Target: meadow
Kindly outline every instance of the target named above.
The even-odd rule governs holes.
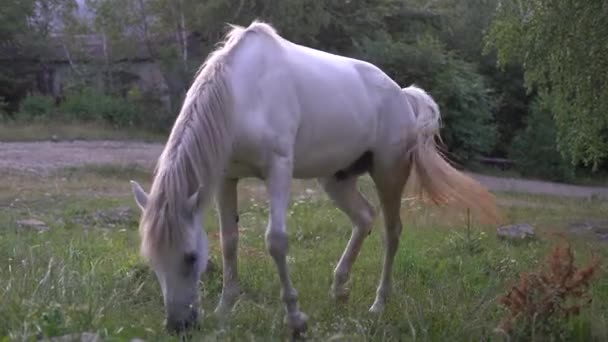
[[[557,321],[548,331],[539,323],[531,330],[514,330],[513,340],[551,340],[608,341],[608,280],[607,269],[608,242],[582,231],[574,233],[570,229],[579,221],[607,218],[608,203],[597,199],[586,200],[504,193],[496,195],[509,222],[531,224],[537,228],[537,238],[526,242],[512,243],[497,239],[495,227],[478,225],[474,219],[467,225],[467,213],[438,210],[404,196],[402,214],[404,231],[395,264],[393,293],[385,312],[378,317],[367,312],[373,300],[381,269],[383,224],[381,215],[376,219],[373,232],[366,241],[352,272],[348,303],[336,303],[329,294],[333,269],[351,234],[351,223],[312,182],[295,183],[288,220],[290,247],[288,263],[303,311],[309,315],[308,341],[387,341],[508,340],[494,331],[507,311],[498,301],[518,280],[518,274],[541,268],[553,246],[571,243],[577,266],[589,262],[594,254],[602,261],[589,289],[592,301],[575,316]],[[88,332],[108,341],[129,341],[135,338],[151,341],[179,339],[164,332],[162,297],[155,276],[139,255],[137,225],[139,214],[131,195],[128,179],[137,179],[148,189],[150,174],[136,167],[109,166],[68,167],[45,175],[5,170],[0,176],[0,341],[31,340]],[[279,298],[279,283],[274,264],[265,249],[263,235],[268,220],[265,193],[258,180],[246,180],[239,185],[240,240],[239,245],[239,271],[243,293],[231,315],[223,322],[212,315],[221,291],[221,262],[215,210],[206,211],[206,229],[210,238],[213,268],[204,275],[200,285],[204,312],[200,329],[194,332],[193,340],[252,341],[287,340],[290,336],[283,322],[283,308]],[[373,203],[378,203],[371,182],[363,178],[361,187]],[[30,217],[44,222],[46,227],[31,228],[17,223]]]

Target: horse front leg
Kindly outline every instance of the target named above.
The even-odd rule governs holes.
[[[220,301],[214,312],[221,316],[225,315],[231,310],[240,294],[240,287],[238,282],[237,261],[237,254],[239,234],[238,230],[237,193],[237,186],[238,180],[234,179],[225,179],[220,186],[217,197],[217,208],[219,213],[220,227],[220,234],[222,250],[223,270],[223,286]]]
[[[289,274],[286,258],[288,251],[288,237],[286,227],[287,208],[289,203],[291,182],[292,178],[292,167],[293,163],[291,159],[286,157],[278,157],[273,160],[266,182],[266,185],[270,201],[269,223],[265,235],[266,246],[276,265],[281,284],[281,298],[284,303],[286,311],[286,319],[289,327],[295,336],[307,330],[306,323],[307,317],[304,313],[300,311],[298,303],[298,294],[291,281]]]

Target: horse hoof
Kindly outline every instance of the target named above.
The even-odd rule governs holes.
[[[228,315],[232,310],[238,301],[239,297],[242,293],[239,287],[234,287],[223,291],[222,295],[218,304],[214,311],[215,315],[220,317],[224,317]]]
[[[347,302],[349,298],[350,290],[345,288],[333,288],[331,292],[331,296],[338,302],[343,303]]]
[[[294,338],[298,337],[302,334],[306,332],[307,328],[307,322],[308,318],[307,315],[302,312],[298,312],[294,314],[287,316],[287,323],[291,331]]]
[[[222,305],[219,305],[215,308],[214,313],[215,315],[221,318],[227,316],[230,311],[230,309]]]
[[[220,304],[215,308],[214,313],[217,317],[222,318],[224,318],[229,315],[232,310],[232,308],[233,306],[220,302]]]
[[[384,303],[380,301],[376,300],[371,307],[370,306],[369,312],[373,314],[379,314],[383,312],[385,307]]]
[[[345,302],[349,299],[350,289],[348,286],[349,282],[349,278],[347,274],[341,273],[335,273],[334,281],[331,287],[331,295],[336,301],[341,302]]]

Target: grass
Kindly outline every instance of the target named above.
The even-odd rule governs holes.
[[[29,123],[13,122],[0,122],[0,141],[5,142],[30,141],[40,141],[57,140],[61,141],[80,140],[133,140],[149,142],[162,142],[166,140],[166,136],[160,134],[138,129],[117,129],[101,123],[55,122],[33,122]]]
[[[519,272],[527,271],[539,265],[557,240],[551,233],[566,232],[570,221],[607,217],[608,203],[512,194],[499,194],[509,221],[531,223],[537,227],[540,239],[520,244],[506,243],[498,240],[490,227],[473,226],[467,235],[464,213],[449,213],[407,202],[403,207],[404,235],[395,261],[393,294],[384,314],[377,317],[368,313],[380,275],[382,220],[378,219],[371,235],[366,241],[352,273],[351,295],[348,304],[337,304],[329,298],[332,271],[350,235],[350,222],[321,194],[305,195],[307,188],[317,188],[309,182],[298,182],[288,219],[290,240],[289,263],[294,284],[299,293],[301,307],[310,316],[308,337],[312,340],[379,341],[410,340],[502,340],[493,331],[505,313],[497,300],[517,281]],[[148,175],[135,168],[110,167],[67,168],[45,178],[26,174],[3,174],[0,178],[0,341],[26,340],[84,332],[98,333],[104,340],[127,341],[136,337],[151,341],[176,339],[164,334],[162,298],[154,275],[138,255],[137,212],[127,179],[136,178],[148,187]],[[289,336],[283,323],[283,310],[279,297],[279,282],[272,259],[265,252],[263,236],[267,218],[267,207],[258,182],[248,181],[240,185],[240,224],[242,231],[239,248],[239,267],[241,284],[245,292],[228,321],[221,322],[210,314],[218,300],[221,289],[221,269],[206,275],[201,284],[204,314],[201,330],[195,333],[194,340],[261,341],[286,340]],[[563,322],[569,340],[594,341],[608,340],[608,275],[602,271],[590,289],[594,301],[576,318]],[[608,256],[607,244],[582,235],[565,235],[574,248],[577,265],[589,260],[592,252],[605,261]],[[213,263],[221,265],[215,213],[211,209],[206,216],[206,229],[210,237]],[[17,220],[35,217],[50,226],[49,231],[40,232],[18,227]],[[376,204],[372,186],[366,180],[361,187]]]

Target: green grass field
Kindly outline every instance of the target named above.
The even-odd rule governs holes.
[[[509,221],[531,223],[537,227],[539,240],[516,244],[497,240],[493,227],[473,226],[467,239],[465,213],[449,213],[407,202],[403,206],[404,235],[395,263],[393,293],[384,315],[374,316],[367,311],[373,300],[381,268],[382,217],[377,218],[373,233],[366,241],[352,273],[349,303],[335,303],[329,295],[333,269],[350,235],[350,224],[346,216],[337,210],[322,193],[305,197],[307,188],[316,188],[313,182],[297,182],[288,221],[290,241],[289,262],[294,283],[299,292],[301,308],[309,315],[308,339],[313,341],[504,340],[493,331],[505,313],[497,299],[516,282],[519,272],[532,270],[543,262],[549,250],[561,241],[551,233],[563,232],[572,245],[578,265],[588,262],[592,253],[606,260],[608,256],[608,243],[589,236],[566,233],[570,223],[586,219],[607,217],[608,206],[606,202],[498,194]],[[97,333],[105,341],[128,341],[135,337],[150,341],[178,339],[164,334],[162,296],[152,272],[138,255],[137,213],[128,182],[133,177],[149,187],[149,174],[132,168],[121,169],[109,166],[67,169],[45,178],[29,174],[7,173],[0,175],[0,341],[27,340],[85,332]],[[206,274],[201,284],[204,311],[201,329],[194,334],[194,340],[255,341],[287,340],[289,335],[283,323],[283,309],[279,296],[279,281],[272,260],[265,251],[263,236],[267,218],[267,203],[257,181],[246,181],[239,185],[241,235],[239,249],[239,272],[244,293],[227,321],[219,321],[212,314],[221,290],[221,268]],[[605,262],[590,289],[593,300],[578,316],[560,323],[564,330],[563,339],[586,341],[608,341],[608,278]],[[214,265],[221,265],[215,211],[209,210],[206,219]],[[19,226],[17,220],[36,218],[46,223],[50,229],[41,231]],[[370,199],[377,203],[371,184],[364,180],[362,187]],[[539,334],[534,337],[541,341],[550,338]],[[520,336],[515,339],[530,340],[532,336]]]

